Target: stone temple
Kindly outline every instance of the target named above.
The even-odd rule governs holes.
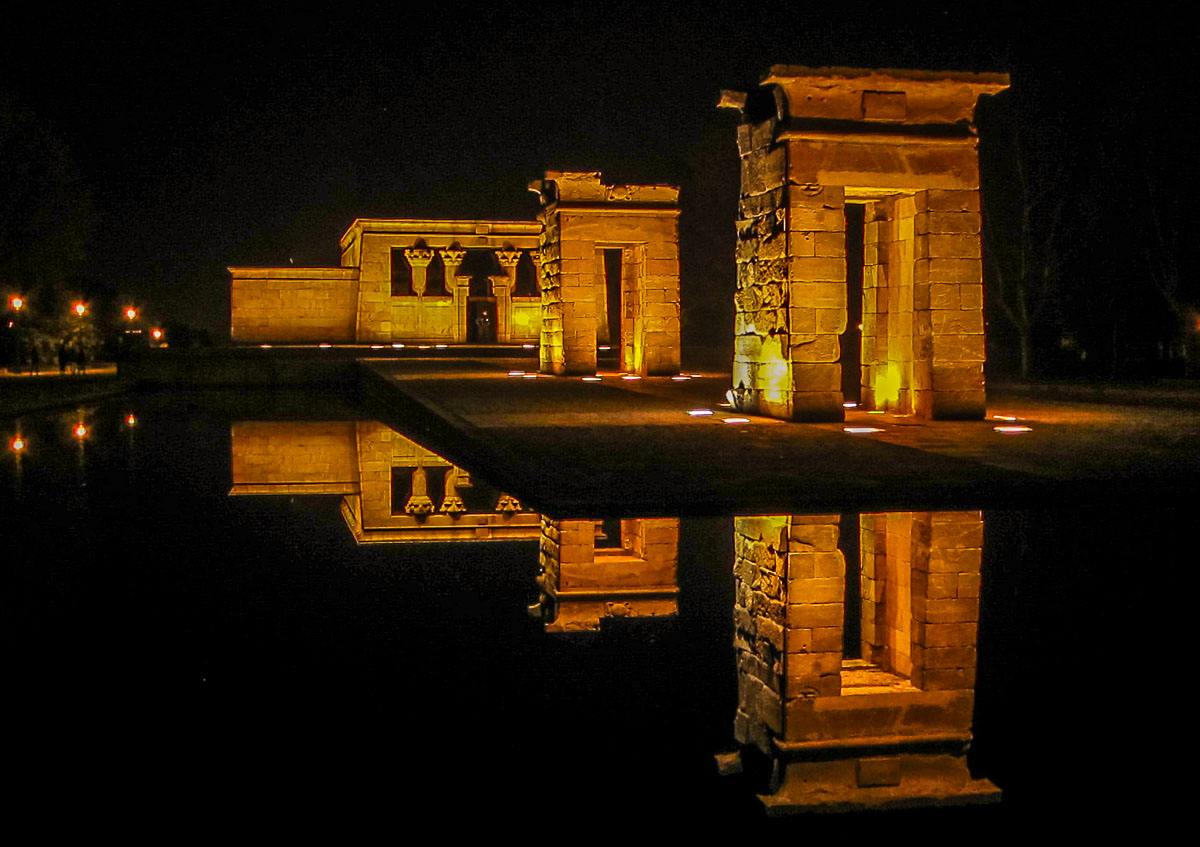
[[[1008,88],[1007,74],[774,66],[752,93],[723,92],[720,106],[740,109],[741,194],[737,227],[737,285],[733,398],[742,411],[795,420],[842,420],[844,394],[843,369],[860,368],[859,390],[864,408],[942,419],[976,419],[984,416],[984,332],[977,135],[973,123],[977,100]],[[848,322],[848,264],[861,284],[861,330]],[[861,258],[847,255],[851,237],[861,248]]]
[[[605,185],[599,173],[550,172],[530,185],[543,207],[537,221],[356,219],[340,239],[340,268],[231,268],[231,339],[240,343],[353,343],[539,344],[543,373],[594,374],[599,344],[616,348],[622,371],[644,375],[676,375],[680,366],[680,321],[677,187],[653,185]]]

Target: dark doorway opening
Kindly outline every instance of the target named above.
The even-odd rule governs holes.
[[[843,554],[845,562],[844,615],[843,624],[843,658],[848,659],[862,659],[862,635],[861,616],[862,612],[860,536],[859,517],[858,513],[845,513],[840,516],[839,527],[839,548]]]
[[[621,276],[623,251],[619,248],[603,249],[604,279],[606,298],[606,311],[602,321],[598,322],[597,343],[610,346],[614,352],[619,350],[622,337],[621,319],[622,315],[622,295]]]
[[[496,343],[496,299],[492,297],[469,297],[468,302],[468,315],[467,340],[472,343],[487,344]]]
[[[861,336],[864,271],[864,243],[865,205],[848,203],[845,208],[846,228],[846,284],[847,318],[845,331],[840,335],[842,387],[844,402],[861,403]]]

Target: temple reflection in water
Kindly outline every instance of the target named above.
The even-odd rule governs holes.
[[[596,630],[602,619],[668,615],[677,612],[676,572],[679,523],[677,519],[555,520],[524,508],[518,500],[382,424],[374,422],[238,422],[232,430],[232,495],[341,494],[341,513],[358,543],[540,540],[537,602],[531,611],[552,632]]]
[[[971,742],[984,518],[976,511],[734,517],[732,521],[735,583],[734,624],[738,687],[734,734],[745,755],[768,763],[771,776],[762,799],[769,812],[854,809],[993,800],[1000,794],[991,782],[970,777],[965,755]],[[338,494],[347,526],[358,543],[538,540],[539,573],[531,613],[552,633],[593,631],[614,620],[677,614],[680,520],[673,518],[561,520],[526,509],[517,499],[382,424],[373,422],[240,422],[232,427],[232,495]]]

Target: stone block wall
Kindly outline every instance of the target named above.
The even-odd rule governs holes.
[[[311,268],[290,268],[231,268],[231,337],[233,341],[263,343],[311,342],[354,342],[359,280],[357,269]]]

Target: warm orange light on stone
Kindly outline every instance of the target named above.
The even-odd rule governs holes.
[[[983,534],[982,514],[968,511],[858,514],[858,561],[847,562],[840,543],[843,520],[839,514],[735,517],[735,645],[738,655],[739,692],[734,734],[743,745],[756,747],[773,761],[778,778],[769,794],[760,796],[770,813],[900,807],[978,802],[1000,796],[992,783],[970,778],[965,755],[971,739]],[[847,579],[857,581],[859,643],[847,645],[845,636]]]
[[[864,206],[863,318],[860,343],[862,401],[877,408],[932,418],[981,418],[984,413],[984,344],[977,139],[972,123],[977,98],[1007,89],[1008,77],[1002,74],[775,66],[753,93],[724,92],[720,106],[738,108],[744,119],[737,133],[742,172],[736,255],[738,266],[733,381],[737,408],[790,420],[842,420],[841,343],[847,324],[846,206]]]

